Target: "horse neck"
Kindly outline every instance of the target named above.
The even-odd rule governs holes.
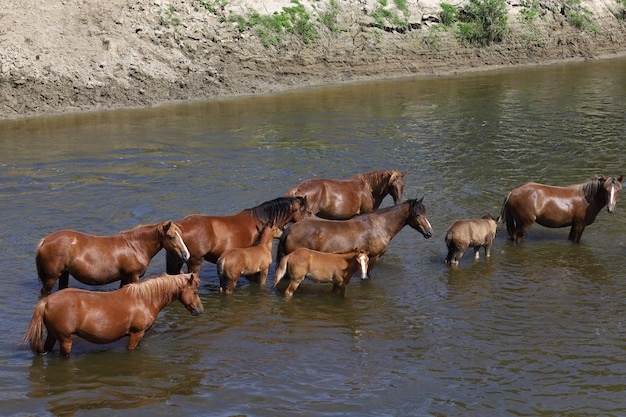
[[[151,306],[152,310],[157,313],[177,299],[182,287],[183,283],[182,279],[178,277],[166,276],[168,277],[157,277],[146,280],[123,287],[128,293],[143,301],[147,305]]]
[[[264,229],[259,242],[257,245],[266,249],[269,248],[270,252],[272,248],[273,237],[273,233],[272,229],[268,227],[268,228]]]
[[[402,228],[408,224],[408,222],[410,211],[410,206],[408,202],[406,202],[391,207],[375,211],[369,215],[373,218],[382,219],[390,238],[396,235]]]
[[[366,184],[370,191],[374,200],[374,206],[375,208],[379,207],[382,201],[387,194],[387,190],[389,185],[390,173],[387,171],[378,171],[360,175],[361,179],[364,184]]]
[[[147,255],[151,260],[162,248],[162,244],[161,239],[157,231],[157,225],[147,225],[145,226],[139,226],[123,233],[124,237],[138,252],[142,252]]]

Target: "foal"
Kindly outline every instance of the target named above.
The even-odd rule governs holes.
[[[367,279],[369,257],[366,251],[358,249],[345,253],[338,254],[321,252],[305,248],[299,248],[282,258],[275,273],[274,289],[286,273],[290,276],[291,281],[284,293],[286,297],[291,297],[305,277],[318,282],[333,283],[333,293],[338,291],[341,296],[345,296],[345,290],[352,276],[357,270],[361,270],[361,279]]]
[[[446,232],[445,241],[448,248],[448,254],[445,261],[452,266],[456,266],[466,250],[470,247],[474,248],[474,253],[475,259],[479,259],[479,251],[481,247],[485,247],[485,257],[489,257],[492,244],[496,234],[497,227],[500,217],[495,218],[489,214],[485,214],[481,219],[471,220],[455,220]]]
[[[255,281],[259,282],[262,287],[265,283],[269,268],[272,262],[272,243],[274,238],[279,238],[282,234],[282,229],[275,227],[266,226],[261,232],[258,244],[247,248],[234,248],[228,249],[218,258],[217,265],[217,272],[220,282],[220,292],[224,292],[227,294],[232,294],[236,286],[237,281],[240,276],[244,276],[248,278],[255,277]]]

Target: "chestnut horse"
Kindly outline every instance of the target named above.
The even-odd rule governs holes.
[[[203,259],[215,264],[220,256],[228,248],[244,248],[252,246],[257,240],[259,230],[268,225],[273,225],[280,228],[291,222],[297,222],[310,215],[307,208],[307,197],[280,197],[255,207],[246,209],[235,215],[217,216],[211,216],[195,214],[187,216],[178,222],[185,231],[185,240],[190,254],[189,259],[185,260],[172,253],[166,253],[166,271],[171,274],[180,273],[182,266],[186,260],[188,272],[199,272]]]
[[[58,340],[62,356],[69,357],[74,336],[78,336],[92,343],[101,344],[110,343],[129,335],[128,350],[135,349],[147,330],[151,328],[161,310],[177,299],[195,316],[203,312],[203,306],[198,294],[199,279],[196,274],[184,274],[173,276],[164,274],[131,284],[110,292],[95,292],[72,288],[56,292],[40,300],[36,306],[28,329],[20,344],[29,344],[33,353],[45,353],[51,351]],[[47,336],[44,343],[44,327],[46,328]]]
[[[336,253],[326,253],[304,248],[299,248],[282,258],[275,272],[274,289],[286,273],[290,276],[291,281],[284,293],[286,297],[291,297],[302,281],[307,278],[317,282],[333,282],[333,292],[339,292],[340,296],[345,296],[346,287],[349,283],[351,278],[357,270],[360,270],[362,280],[367,278],[369,258],[367,252],[356,248],[350,252],[340,254]]]
[[[404,176],[408,173],[395,170],[384,170],[356,175],[350,178],[341,180],[321,179],[308,179],[291,189],[286,196],[307,196],[309,208],[313,214],[323,218],[332,219],[348,219],[355,215],[373,211],[379,208],[384,198],[388,194],[392,195],[395,205],[401,201],[404,187]]]
[[[145,273],[152,258],[163,248],[181,258],[189,259],[189,252],[183,239],[180,225],[169,220],[157,224],[149,225],[141,225],[113,236],[95,236],[68,230],[58,231],[42,239],[36,248],[36,264],[39,277],[43,285],[41,292],[45,295],[51,291],[58,279],[60,289],[68,288],[69,274],[82,283],[90,285],[102,285],[121,280],[120,287],[139,280]]]
[[[267,226],[260,232],[259,242],[254,246],[246,248],[231,248],[224,251],[217,261],[217,272],[220,282],[220,292],[224,292],[227,294],[232,294],[236,286],[239,277],[244,276],[248,278],[255,277],[254,280],[264,287],[272,259],[272,244],[274,238],[279,238],[282,234],[282,230],[279,228]]]
[[[391,239],[407,224],[421,233],[426,238],[430,238],[432,234],[432,228],[426,216],[426,211],[421,198],[409,200],[397,205],[358,215],[348,220],[332,220],[317,218],[311,218],[295,224],[284,231],[278,247],[277,262],[280,262],[283,256],[292,252],[298,248],[303,247],[329,253],[343,253],[351,251],[357,247],[367,252],[370,258],[368,270],[372,269],[377,259],[384,254]]]
[[[575,243],[579,243],[585,227],[593,223],[596,217],[603,207],[607,206],[608,212],[612,213],[615,209],[618,193],[622,189],[622,177],[602,176],[589,180],[584,183],[561,187],[545,185],[531,182],[523,184],[515,188],[507,194],[502,207],[502,217],[506,223],[507,231],[511,239],[516,242],[521,242],[534,222],[546,227],[555,228],[571,226],[569,240]]]

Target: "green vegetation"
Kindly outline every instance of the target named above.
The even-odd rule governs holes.
[[[597,27],[594,25],[592,20],[593,12],[582,5],[582,0],[566,0],[566,3],[563,5],[562,12],[568,21],[575,27],[582,30],[593,32],[597,32]]]
[[[454,5],[447,3],[439,3],[442,10],[439,14],[440,19],[442,24],[446,26],[450,26],[454,24],[458,21],[459,15],[458,9]]]
[[[318,19],[329,31],[334,33],[339,31],[339,27],[337,23],[337,18],[339,14],[339,10],[337,0],[330,0],[329,3],[328,9],[323,11],[318,11]]]
[[[616,0],[617,4],[618,4],[617,9],[609,8],[611,12],[617,19],[621,21],[625,21],[626,19],[626,0]]]
[[[523,7],[520,10],[520,15],[523,21],[529,22],[535,19],[539,14],[541,10],[539,0],[524,0],[519,3]]]
[[[485,46],[495,42],[501,42],[510,30],[508,26],[507,5],[505,0],[470,0],[468,4],[461,10],[456,35],[458,39],[471,45],[480,46]]]
[[[180,19],[175,16],[176,10],[174,6],[170,4],[166,9],[162,9],[158,12],[160,19],[161,24],[166,27],[173,26],[178,26],[180,23]]]
[[[408,7],[405,0],[394,0],[393,3],[398,11],[402,12],[402,17],[397,14],[396,11],[392,10],[389,6],[388,0],[377,0],[378,6],[370,15],[375,21],[378,26],[382,27],[387,26],[390,24],[397,27],[401,27],[405,28],[408,27],[408,20],[409,14]]]

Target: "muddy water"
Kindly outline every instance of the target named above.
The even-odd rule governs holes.
[[[567,242],[568,229],[532,228],[524,244],[512,245],[501,228],[490,260],[474,261],[468,252],[456,269],[445,267],[444,231],[454,219],[478,217],[486,212],[497,214],[506,191],[528,180],[564,185],[582,182],[598,174],[624,175],[626,128],[626,59],[450,77],[396,81],[138,111],[124,111],[0,123],[0,241],[3,289],[0,293],[0,407],[3,415],[82,416],[238,415],[259,416],[326,415],[417,416],[557,416],[626,415],[625,388],[626,339],[625,308],[626,203],[621,196],[616,213],[601,212],[578,246]],[[127,352],[124,341],[102,346],[76,341],[71,360],[60,359],[56,352],[42,357],[15,347],[27,326],[40,290],[34,264],[34,246],[44,236],[63,227],[103,235],[191,213],[231,214],[282,195],[290,186],[310,177],[342,178],[382,168],[407,169],[405,198],[423,197],[435,234],[429,241],[408,227],[397,235],[367,281],[353,280],[344,300],[332,295],[327,285],[303,284],[290,301],[268,288],[260,288],[241,279],[233,297],[219,295],[214,265],[205,263],[202,270],[204,314],[193,318],[177,303],[163,311],[137,351]],[[148,275],[164,270],[164,254],[153,259]],[[71,279],[70,286],[88,288]]]

